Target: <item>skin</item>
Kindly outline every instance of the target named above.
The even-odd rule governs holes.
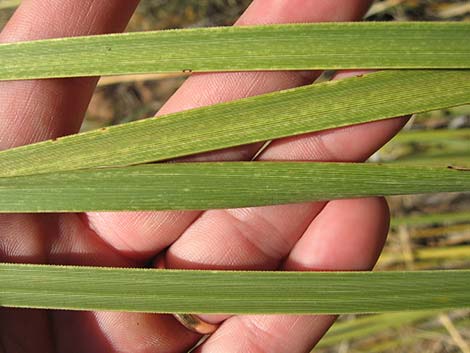
[[[38,215],[0,215],[0,261],[105,266],[144,266],[150,264],[172,268],[218,269],[339,270],[370,270],[380,254],[388,229],[389,215],[385,200],[377,198],[327,202],[201,212],[138,212]],[[183,327],[171,316],[128,313],[55,311],[0,309],[0,352],[183,352],[196,343],[201,337]],[[96,83],[96,78],[9,82],[0,82],[0,148],[4,149],[73,133],[78,130]],[[137,5],[137,0],[78,1],[72,0],[25,0],[0,35],[0,42],[6,42],[122,31]],[[261,316],[205,316],[206,321],[221,322],[221,327],[196,351],[205,352],[307,352],[314,346],[334,321],[333,316]],[[266,160],[363,161],[402,128],[405,119],[399,118],[275,141],[257,159]],[[159,115],[311,83],[320,72],[253,72],[249,73],[217,73],[193,75],[162,108]],[[236,24],[256,24],[359,20],[370,4],[364,0],[341,2],[326,0],[255,0]],[[192,160],[250,160],[260,145],[252,145],[186,158]]]

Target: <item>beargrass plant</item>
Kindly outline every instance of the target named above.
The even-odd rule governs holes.
[[[400,165],[288,162],[156,163],[194,154],[289,136],[467,104],[470,98],[470,23],[326,23],[320,24],[200,29],[106,35],[58,39],[0,45],[0,80],[7,80],[145,73],[259,70],[362,69],[386,70],[366,75],[313,85],[121,125],[34,144],[0,152],[0,212],[70,212],[100,210],[181,210],[252,206],[380,195],[438,192],[470,191],[470,173],[465,165],[444,163],[427,166],[421,162]],[[470,307],[470,270],[444,271],[340,272],[323,273],[311,272],[197,271],[103,268],[18,264],[0,264],[0,306],[15,307],[156,312],[227,313],[378,313],[413,310],[463,308]]]

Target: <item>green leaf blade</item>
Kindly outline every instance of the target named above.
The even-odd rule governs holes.
[[[360,123],[470,103],[470,71],[447,70],[419,70],[415,71],[385,71],[363,76],[309,86],[172,114],[163,117],[153,118],[62,138],[0,152],[0,177],[100,167],[123,166],[164,160],[219,149]]]
[[[470,172],[441,168],[407,167],[396,165],[385,165],[342,163],[272,162],[220,162],[216,163],[176,163],[143,165],[124,168],[107,168],[15,177],[0,178],[0,212],[60,212],[150,210],[192,210],[257,206],[346,198],[436,192],[470,191]]]
[[[50,40],[0,45],[0,79],[5,80],[149,73],[154,72],[268,70],[347,69],[412,68],[469,69],[470,65],[470,24],[463,22],[407,22],[399,23],[377,22],[357,23],[328,23],[210,28],[118,34]]]
[[[11,9],[17,7],[21,2],[21,0],[2,0],[0,3],[0,10]]]
[[[450,271],[388,272],[369,273],[365,272],[266,272],[196,271],[129,269],[0,264],[0,306],[89,310],[111,310],[167,313],[172,312],[192,313],[265,314],[285,313],[310,314],[368,313],[407,310],[445,309],[469,307],[470,270]]]
[[[397,328],[412,324],[429,319],[438,314],[438,311],[425,311],[411,312],[407,311],[405,312],[387,313],[362,317],[359,317],[349,321],[338,322],[334,324],[321,341],[317,344],[316,348],[324,348],[333,346],[347,340],[366,338],[384,331],[388,329]]]

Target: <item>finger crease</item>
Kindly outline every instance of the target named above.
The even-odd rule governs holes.
[[[279,261],[285,256],[286,256],[290,248],[290,244],[285,240],[283,236],[273,224],[264,217],[255,213],[252,214],[256,221],[262,222],[262,227],[257,227],[253,225],[253,221],[244,221],[233,214],[228,210],[223,210],[224,213],[233,220],[232,224],[239,234],[241,239],[245,240],[263,255],[269,259]],[[265,231],[260,231],[260,228],[265,228]]]

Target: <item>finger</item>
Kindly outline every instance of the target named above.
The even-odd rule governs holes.
[[[76,132],[79,128],[96,82],[95,78],[43,80],[10,82],[0,82],[0,146],[3,149]],[[50,0],[46,1],[24,0],[11,19],[0,34],[0,42],[13,42],[46,38],[114,32],[123,30],[127,22],[139,1],[131,0],[124,2],[116,0],[110,1],[97,1],[89,0],[77,2],[72,0]]]
[[[206,269],[210,268],[231,269],[275,269],[291,250],[308,225],[321,211],[326,204],[323,202],[226,210],[215,210],[206,212],[186,230],[183,234],[168,250],[165,261],[167,268],[191,268]],[[330,161],[360,161],[365,159],[382,145],[402,127],[406,119],[392,119],[388,120],[285,139],[276,141],[261,154],[259,160],[307,160]],[[214,316],[202,315],[203,319],[210,322],[221,322],[229,316]],[[353,75],[354,71],[346,74]]]
[[[146,259],[153,256],[162,249],[168,246],[199,214],[198,212],[162,212],[158,213],[94,213],[88,214],[88,220],[95,231],[113,247],[128,257],[139,260]],[[208,74],[192,77],[170,102],[162,112],[169,112],[266,92],[277,89],[291,87],[305,82],[305,73],[233,73],[231,74]],[[255,1],[244,16],[244,21],[251,21],[259,23],[267,11],[270,22],[291,22],[322,19],[353,19],[361,11],[365,11],[365,1],[354,1],[350,4],[359,7],[355,8],[331,6],[331,2],[323,1],[295,1],[296,6],[292,7],[293,2],[281,1]],[[121,330],[105,323],[113,322],[113,314],[109,313],[97,318],[103,323],[100,327],[115,337],[126,337],[132,341],[130,337],[134,337],[135,330]],[[244,154],[240,151],[231,154],[231,158],[239,158]],[[321,11],[329,7],[329,12],[324,14],[320,17]],[[316,9],[315,4],[320,5]],[[287,17],[284,12],[289,13]],[[189,104],[184,103],[189,100]]]
[[[287,270],[364,270],[371,269],[375,263],[383,246],[388,230],[388,208],[383,199],[372,198],[357,200],[342,200],[329,203],[315,220],[311,224],[290,253],[283,268]],[[308,352],[319,340],[334,321],[335,317],[330,315],[316,316],[282,315],[246,315],[232,317],[225,321],[222,325],[204,344],[198,351],[207,353],[220,351],[229,352]]]
[[[402,118],[389,119],[339,128],[276,140],[271,143],[263,152],[259,157],[260,160],[277,160],[281,155],[283,160],[300,160],[331,161],[357,162],[364,161],[379,148],[395,135],[406,123],[409,117],[400,117]],[[366,73],[363,71],[342,71],[335,75],[333,79],[340,79]]]
[[[89,213],[88,216],[91,227],[110,245],[136,259],[147,259],[167,247],[199,216],[201,212],[141,212],[137,213]],[[194,75],[187,80],[183,86],[167,103],[158,114],[163,114],[232,100],[310,83],[320,73],[316,72],[245,72],[241,73],[215,73]],[[359,19],[365,12],[370,4],[369,0],[354,0],[342,3],[325,0],[258,0],[253,2],[238,22],[239,25],[252,24],[333,21],[342,21]],[[250,159],[256,152],[259,145],[252,145],[199,156],[197,160],[225,160]]]
[[[155,315],[138,313],[98,312],[84,312],[79,314],[68,311],[61,311],[56,314],[55,327],[65,327],[58,336],[57,347],[57,352],[78,353],[86,352],[91,353],[119,353],[123,352],[142,353],[158,352],[173,353],[186,352],[196,343],[200,336],[187,330],[170,315]]]
[[[190,348],[199,336],[188,331],[180,325],[170,316],[153,315],[136,313],[52,311],[48,313],[52,322],[44,324],[44,328],[50,327],[52,334],[46,336],[52,336],[55,340],[55,346],[59,352],[148,352],[161,351],[166,352],[179,351],[184,348]],[[71,214],[46,215],[44,223],[48,228],[44,230],[56,235],[49,238],[50,248],[48,259],[51,264],[58,264],[104,266],[134,267],[138,265],[108,246],[88,228],[78,215]]]
[[[340,200],[330,201],[316,218],[293,248],[285,262],[283,267],[289,270],[363,270],[370,269],[375,263],[379,256],[388,232],[389,220],[388,206],[383,198],[369,198],[365,199]]]
[[[171,245],[166,256],[166,265],[171,268],[213,268],[272,269],[277,267],[281,260],[285,258],[306,228],[324,206],[323,202],[225,210],[211,210],[206,212],[195,222]],[[374,152],[394,135],[404,123],[404,119],[392,119],[377,122],[285,139],[273,142],[260,156],[260,160],[304,160],[327,161],[362,161]]]
[[[3,149],[77,131],[93,87],[94,79],[74,79],[72,80],[57,80],[6,82],[0,82],[0,149]],[[46,1],[24,0],[10,21],[0,34],[0,42],[10,42],[43,38],[118,31],[124,28],[137,1],[128,1],[124,4],[120,1],[94,1],[52,0]],[[59,227],[50,227],[49,218],[41,218],[36,215],[0,215],[0,257],[2,261],[38,262],[43,263],[48,262],[50,242],[59,231]],[[53,352],[53,346],[48,317],[45,311],[31,310],[0,309],[0,346],[7,352]]]

